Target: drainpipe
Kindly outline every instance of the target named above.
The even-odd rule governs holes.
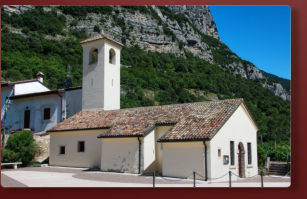
[[[207,164],[208,166],[207,161],[207,146],[205,142],[206,141],[203,141],[204,147],[204,151],[205,165],[205,181],[209,180],[208,179],[208,175]]]
[[[58,94],[60,97],[60,122],[61,122],[66,119],[66,102],[64,102],[65,98],[65,90],[60,89],[58,90]],[[63,115],[63,111],[64,113],[64,118]]]
[[[138,169],[138,173],[141,174],[141,141],[139,136],[136,138],[138,138],[139,146],[139,162]]]

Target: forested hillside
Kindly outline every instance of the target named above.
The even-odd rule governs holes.
[[[290,90],[290,82],[267,73],[258,73],[251,62],[242,60],[217,38],[214,31],[214,26],[210,25],[211,29],[207,32],[203,32],[185,18],[175,14],[166,7],[155,8],[147,7],[84,7],[38,7],[27,10],[21,13],[7,13],[2,8],[1,17],[1,37],[2,41],[1,50],[1,72],[2,81],[13,81],[33,78],[39,70],[45,74],[44,83],[52,89],[63,88],[65,80],[70,80],[73,86],[81,86],[82,78],[82,49],[79,42],[103,28],[105,24],[115,27],[120,27],[121,36],[120,40],[127,45],[122,49],[121,66],[121,108],[203,101],[243,97],[259,128],[258,137],[260,164],[263,164],[265,153],[268,152],[272,159],[285,160],[287,155],[290,151],[290,102],[275,95],[264,84],[273,84],[281,83],[285,89]],[[173,47],[168,51],[158,49],[157,44],[148,45],[143,41],[151,38],[145,38],[141,41],[128,34],[135,29],[121,18],[117,17],[119,10],[125,10],[127,16],[131,13],[142,13],[152,20],[160,24],[161,30],[154,33],[158,37],[162,35],[168,44],[163,43],[165,50],[174,39]],[[165,21],[160,17],[159,12],[168,16],[183,27],[187,24],[195,34],[200,35],[186,40],[186,43],[180,40],[180,35],[174,33]],[[110,18],[99,18],[99,24],[94,25],[91,33],[85,28],[79,28],[88,23],[83,20],[88,19],[89,13],[102,13]],[[142,29],[145,36],[151,30]],[[196,48],[201,49],[199,54],[194,53]],[[198,37],[202,43],[194,43]],[[90,15],[93,21],[97,15]],[[265,78],[259,78],[262,74]]]

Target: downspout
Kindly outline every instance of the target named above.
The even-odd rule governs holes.
[[[138,138],[139,146],[139,161],[138,164],[139,162],[138,169],[138,173],[141,174],[141,141],[139,136],[136,138]]]
[[[208,175],[207,164],[208,166],[207,161],[207,146],[205,142],[206,141],[203,141],[204,147],[204,151],[205,165],[205,181],[209,180],[208,179]]]
[[[62,90],[57,91],[59,92],[58,94],[60,97],[60,122],[64,121],[66,119],[66,103],[63,102],[64,99],[65,101],[65,95],[64,97],[65,93],[65,90],[62,91]],[[65,117],[63,117],[63,113],[64,111],[64,115]],[[64,104],[64,108],[63,106]]]
[[[64,121],[63,120],[62,113],[63,115],[63,110],[61,109],[63,109],[62,105],[63,107],[62,103],[62,99],[63,101],[62,96],[61,94],[60,96],[61,100],[59,101],[61,101],[60,106],[61,106],[60,111],[60,122]]]

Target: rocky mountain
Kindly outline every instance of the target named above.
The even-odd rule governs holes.
[[[247,61],[243,60],[220,41],[215,23],[208,6],[183,6],[172,5],[168,6],[105,6],[101,7],[89,6],[81,6],[77,8],[69,6],[58,6],[54,7],[48,6],[43,7],[44,12],[54,12],[58,15],[64,16],[66,28],[63,31],[52,36],[46,34],[45,37],[51,39],[58,39],[65,38],[65,33],[71,30],[80,31],[84,31],[89,35],[93,35],[103,29],[108,35],[120,41],[127,46],[137,46],[147,51],[153,51],[173,54],[184,57],[189,53],[199,57],[228,71],[233,74],[255,81],[264,87],[272,91],[275,95],[280,97],[284,100],[290,100],[290,89],[285,88],[278,80],[266,75],[253,64]],[[34,6],[4,6],[2,10],[10,15],[19,15],[29,10],[34,9]],[[7,26],[11,32],[24,35],[22,28]]]

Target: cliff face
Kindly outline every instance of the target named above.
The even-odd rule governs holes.
[[[155,51],[175,54],[178,56],[185,56],[190,53],[233,73],[248,79],[255,80],[278,96],[285,100],[290,100],[290,92],[277,82],[269,81],[258,68],[249,62],[242,60],[220,41],[215,23],[208,7],[209,6],[182,6],[172,5],[170,6],[136,6],[132,7],[120,6],[112,6],[109,12],[88,12],[82,17],[77,16],[60,7],[44,7],[44,11],[49,12],[52,8],[60,15],[65,15],[67,29],[74,30],[84,30],[90,35],[97,34],[98,31],[102,29],[110,36],[120,41],[127,46],[132,46],[136,45],[145,50]],[[29,9],[33,9],[33,6],[3,6],[4,12],[20,14]],[[12,33],[13,32],[22,34],[21,31],[11,28]]]
[[[205,34],[213,37],[217,39],[219,39],[219,38],[215,22],[214,21],[209,9],[208,6],[202,5],[192,6],[188,6],[182,5],[184,6],[173,5],[169,5],[171,6],[167,6],[170,10],[176,14],[184,15],[186,17],[195,25],[195,27]]]

